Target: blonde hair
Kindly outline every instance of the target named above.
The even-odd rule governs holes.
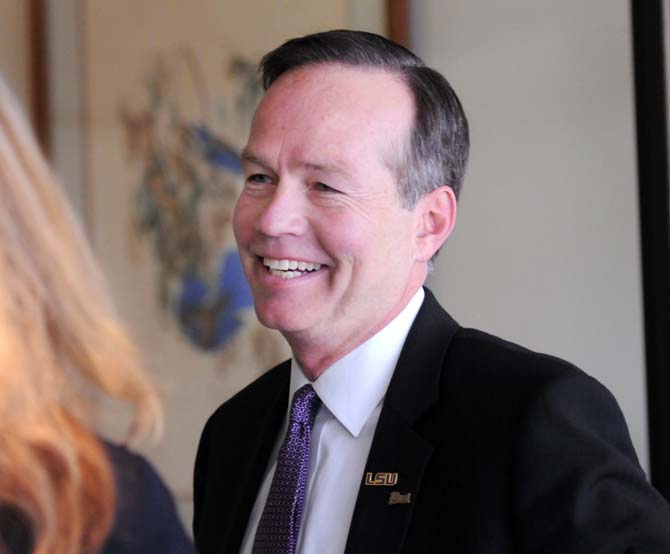
[[[155,390],[141,368],[137,349],[116,317],[101,274],[78,223],[41,152],[16,101],[0,76],[0,504],[14,507],[29,519],[37,554],[69,554],[98,551],[113,522],[115,493],[112,471],[102,445],[90,428],[90,399],[98,390],[129,403],[135,409],[131,436],[160,431],[161,407]]]

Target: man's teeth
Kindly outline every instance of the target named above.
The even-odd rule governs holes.
[[[306,272],[315,271],[321,268],[321,264],[309,262],[285,259],[277,259],[263,258],[264,265],[268,267],[270,271],[270,273],[276,276],[288,279],[301,276]]]
[[[270,273],[275,276],[280,277],[284,279],[290,279],[301,276],[305,273],[298,271],[285,271],[269,269]]]

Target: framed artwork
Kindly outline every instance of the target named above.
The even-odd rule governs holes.
[[[49,56],[44,78],[49,83],[48,110],[50,152],[55,166],[83,218],[98,257],[104,269],[123,320],[130,326],[163,393],[166,413],[166,436],[155,446],[138,445],[165,478],[174,493],[185,521],[190,527],[192,471],[198,439],[207,418],[226,398],[290,354],[282,337],[260,325],[254,314],[252,297],[242,272],[231,228],[232,209],[241,184],[240,151],[245,141],[253,112],[261,94],[255,70],[260,56],[290,37],[333,28],[359,28],[384,34],[392,2],[341,0],[247,0],[243,2],[130,0],[97,3],[91,0],[43,0],[44,29]],[[101,425],[106,434],[117,438],[127,415],[111,405]]]

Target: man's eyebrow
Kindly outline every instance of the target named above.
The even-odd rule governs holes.
[[[306,170],[315,171],[323,173],[338,174],[346,177],[350,177],[350,173],[338,165],[326,162],[321,162],[317,161],[313,162],[309,161],[299,162],[298,165]],[[273,171],[271,164],[260,156],[245,148],[241,153],[241,158],[242,162],[251,163],[259,166],[269,171]]]
[[[298,164],[308,170],[320,172],[325,173],[337,174],[341,175],[345,177],[349,177],[350,173],[341,167],[336,164],[315,162],[304,162]]]
[[[268,170],[271,170],[270,164],[261,157],[244,148],[241,153],[241,158],[242,162],[252,163],[262,167]]]

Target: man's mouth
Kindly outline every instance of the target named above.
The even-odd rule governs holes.
[[[299,277],[318,270],[322,267],[322,264],[310,262],[287,259],[275,259],[264,257],[262,259],[263,265],[267,267],[269,272],[273,275],[285,279],[291,279]]]

